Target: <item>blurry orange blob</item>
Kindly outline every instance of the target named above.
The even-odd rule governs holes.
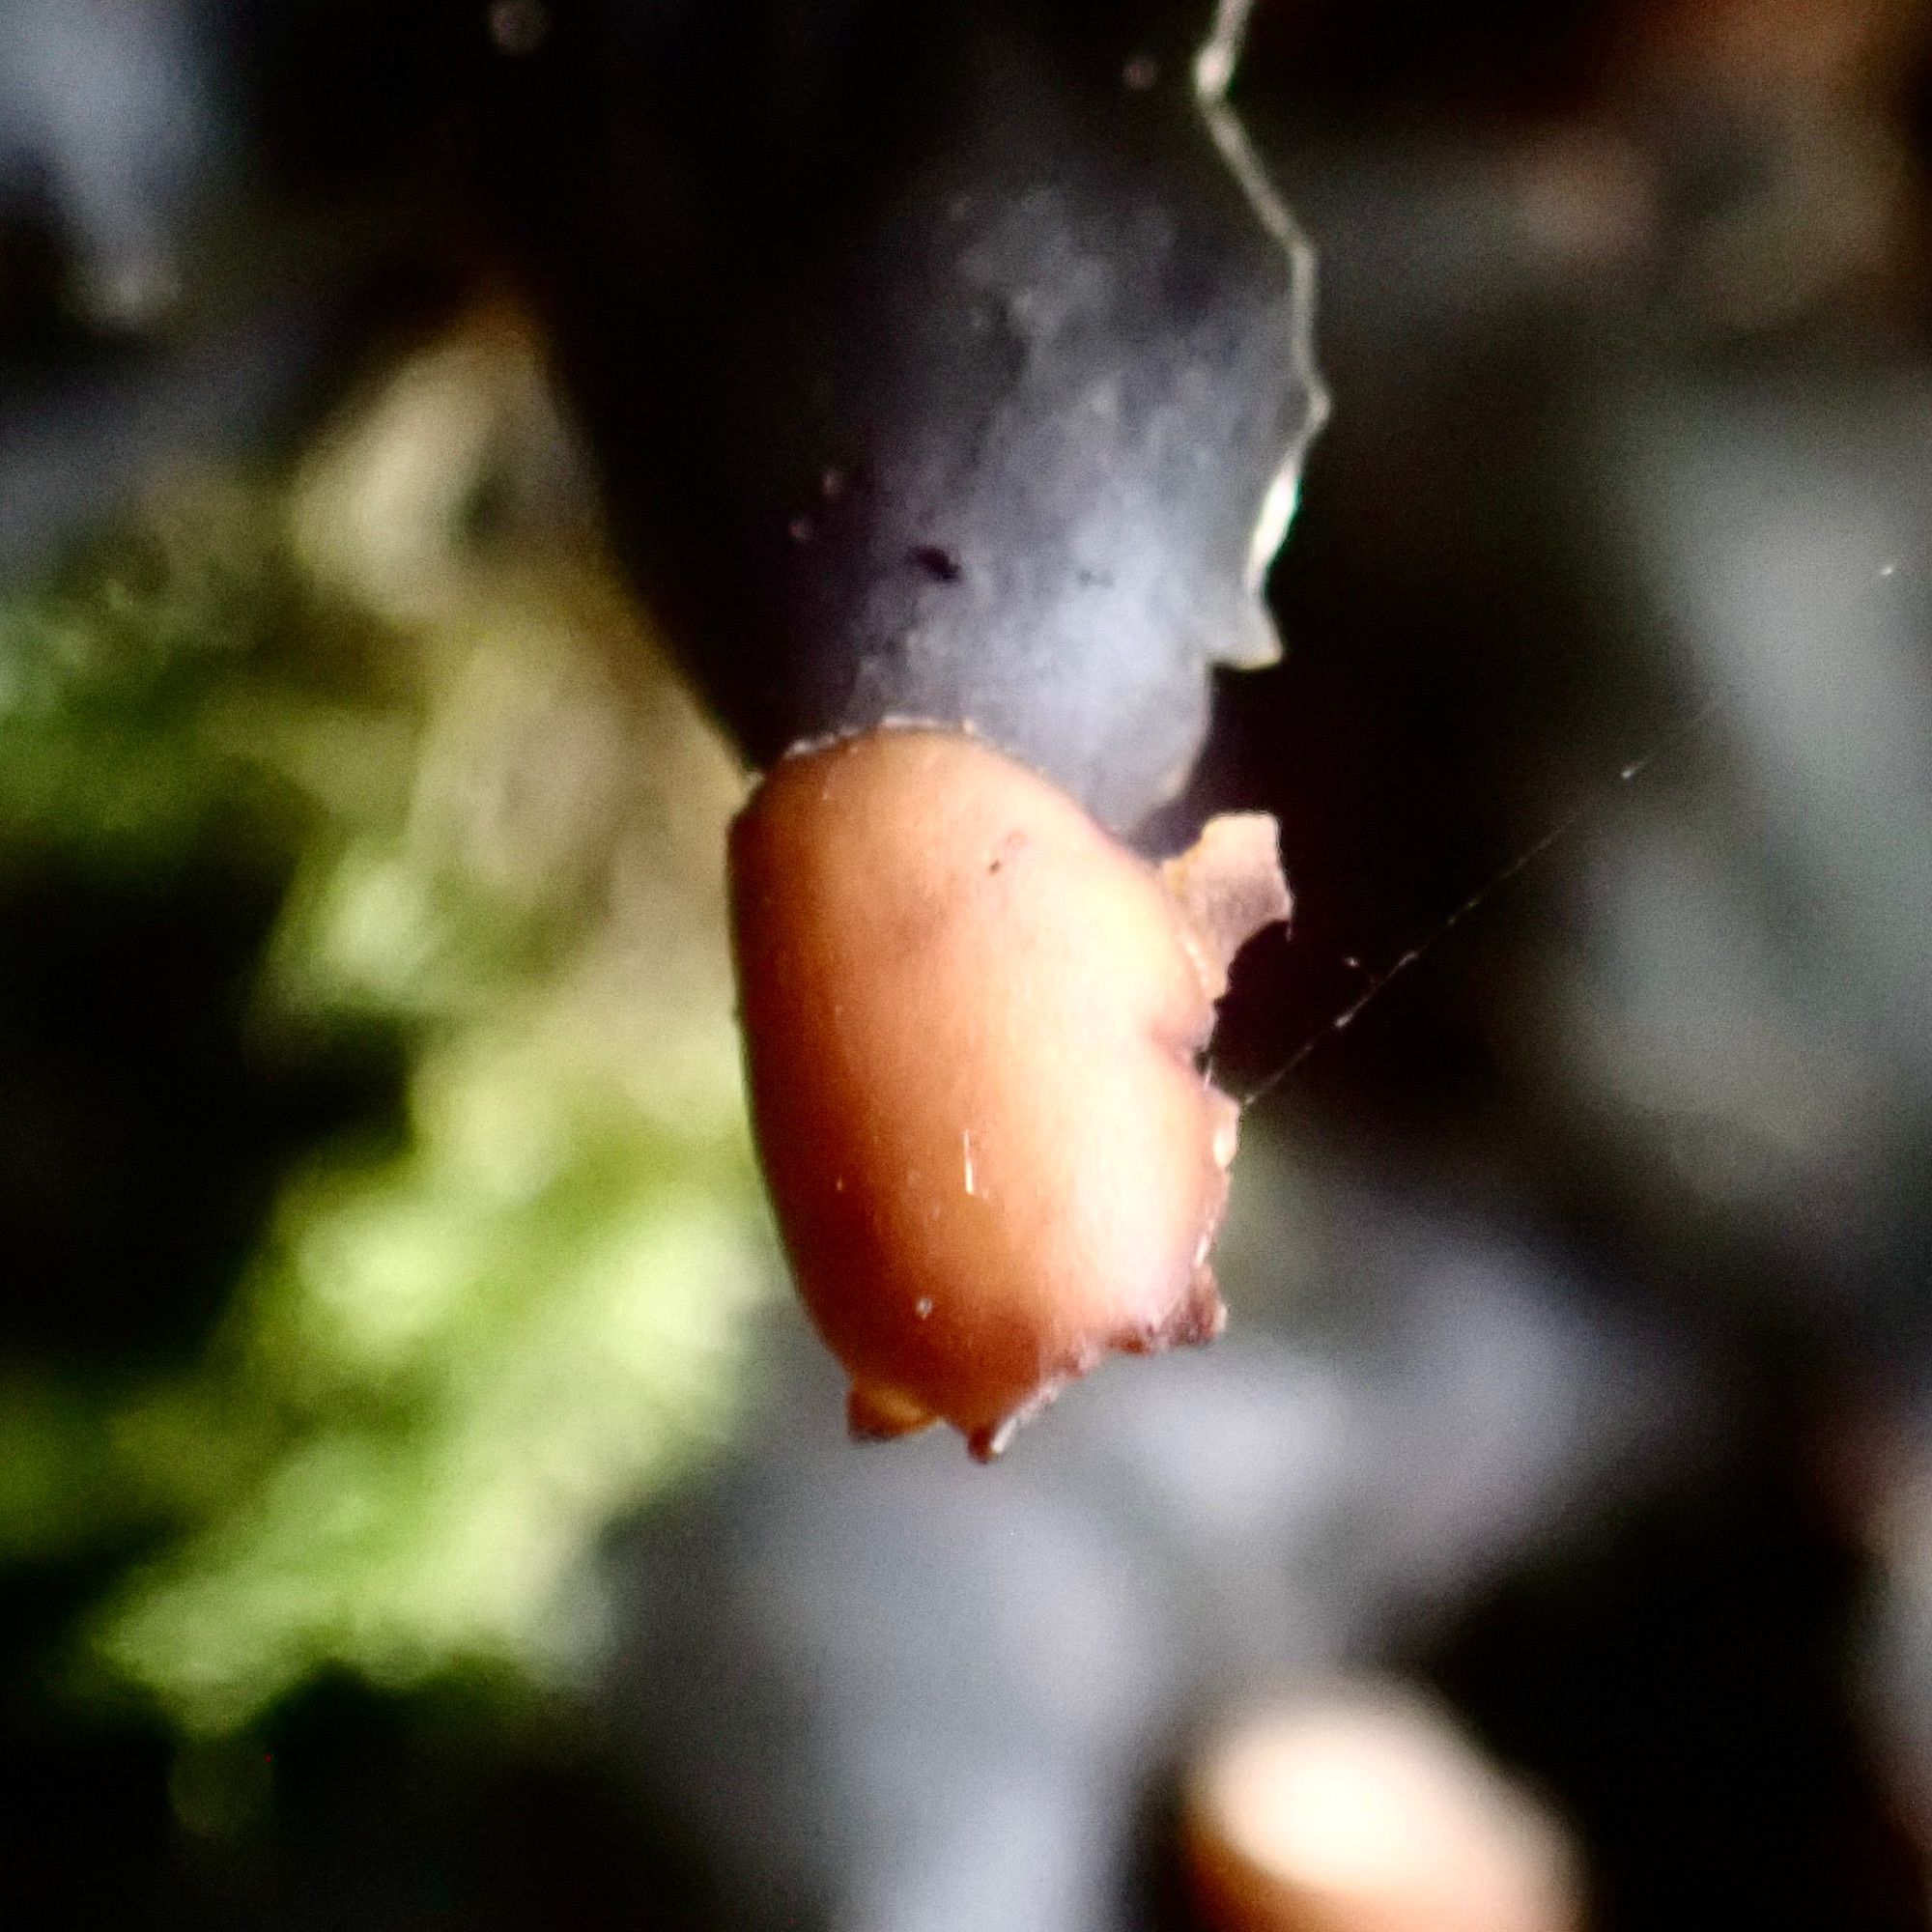
[[[1446,1717],[1420,1700],[1370,1689],[1343,1690],[1300,1706],[1257,1714],[1214,1739],[1197,1762],[1186,1792],[1182,1830],[1189,1876],[1202,1922],[1215,1932],[1574,1932],[1580,1920],[1576,1861],[1566,1836],[1535,1801],[1487,1762]]]
[[[1207,1258],[1225,1208],[1239,1110],[1199,1069],[1232,956],[1252,933],[1289,913],[1269,817],[1218,817],[1189,853],[1157,868],[1125,848],[1051,783],[964,731],[890,725],[787,755],[769,773],[735,825],[730,851],[734,933],[752,1109],[762,1162],[798,1285],[817,1326],[848,1371],[854,1433],[884,1437],[949,1420],[981,1459],[998,1454],[1016,1425],[1110,1350],[1143,1352],[1216,1335],[1225,1316]]]

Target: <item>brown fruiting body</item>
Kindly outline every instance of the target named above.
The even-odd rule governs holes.
[[[734,933],[752,1111],[764,1170],[799,1288],[818,1328],[850,1374],[853,1431],[881,1437],[950,1420],[981,1459],[997,1454],[1017,1424],[1111,1350],[1144,1352],[1218,1334],[1225,1315],[1207,1258],[1225,1207],[1238,1108],[1199,1070],[1232,955],[1256,929],[1288,915],[1272,820],[1256,814],[1214,819],[1190,854],[1155,868],[1111,838],[1068,796],[967,732],[894,724],[787,755],[767,776],[735,825],[730,851]]]

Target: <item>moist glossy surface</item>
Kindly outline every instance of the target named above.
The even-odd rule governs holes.
[[[880,1435],[951,1420],[981,1456],[997,1453],[1013,1424],[1111,1350],[1144,1351],[1218,1333],[1223,1310],[1206,1258],[1225,1204],[1237,1110],[1198,1069],[1231,952],[1257,926],[1287,912],[1269,820],[1220,820],[1189,858],[1156,869],[1109,837],[1065,794],[966,733],[892,725],[781,760],[738,821],[731,845],[734,920],[749,1081],[761,1157],[799,1287],[819,1328],[851,1374],[854,1429]]]

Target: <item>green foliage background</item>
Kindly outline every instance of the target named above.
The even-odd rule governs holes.
[[[610,1520],[673,1477],[726,1428],[742,1318],[773,1272],[741,1111],[722,902],[722,842],[739,779],[628,612],[582,530],[545,497],[560,440],[516,331],[487,319],[415,359],[274,481],[184,477],[34,593],[0,607],[0,989],[33,983],[43,910],[139,895],[156,929],[224,880],[270,908],[261,931],[242,936],[235,987],[202,986],[257,1116],[297,1124],[196,1167],[159,1199],[95,1199],[112,1252],[135,1257],[112,1305],[141,1305],[143,1256],[174,1254],[173,1221],[194,1199],[242,1231],[186,1287],[204,1316],[184,1334],[38,1339],[31,1320],[0,1338],[0,1561],[32,1568],[94,1556],[106,1579],[73,1626],[64,1661],[74,1685],[155,1699],[189,1734],[235,1732],[320,1669],[348,1669],[391,1686],[477,1671],[510,1684],[556,1680],[593,1656],[600,1632],[594,1545]],[[10,1297],[30,1310],[90,1230],[47,1220],[33,1175],[61,1156],[47,1126],[77,1089],[61,1061],[114,1036],[105,1010],[51,1027],[30,1009],[20,1021],[45,1049],[39,1089],[0,1073],[0,1143],[15,1155]],[[87,1092],[105,1117],[171,1021],[166,1010]],[[186,1052],[163,1103],[188,1124],[214,1106]],[[273,1102],[321,1080],[355,1097],[317,1116]],[[107,960],[103,981],[135,992],[147,960]]]

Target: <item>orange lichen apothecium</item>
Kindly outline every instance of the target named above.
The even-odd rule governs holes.
[[[749,1083],[758,1149],[798,1285],[817,1326],[848,1371],[854,1433],[885,1437],[949,1420],[982,1460],[999,1453],[1018,1424],[1111,1350],[1144,1352],[1218,1334],[1225,1315],[1207,1257],[1224,1211],[1239,1110],[1199,1068],[1232,957],[1249,936],[1290,910],[1268,816],[1220,816],[1185,856],[1155,867],[1106,834],[1069,796],[966,731],[888,724],[786,755],[767,775],[736,823],[730,847],[734,931]]]

